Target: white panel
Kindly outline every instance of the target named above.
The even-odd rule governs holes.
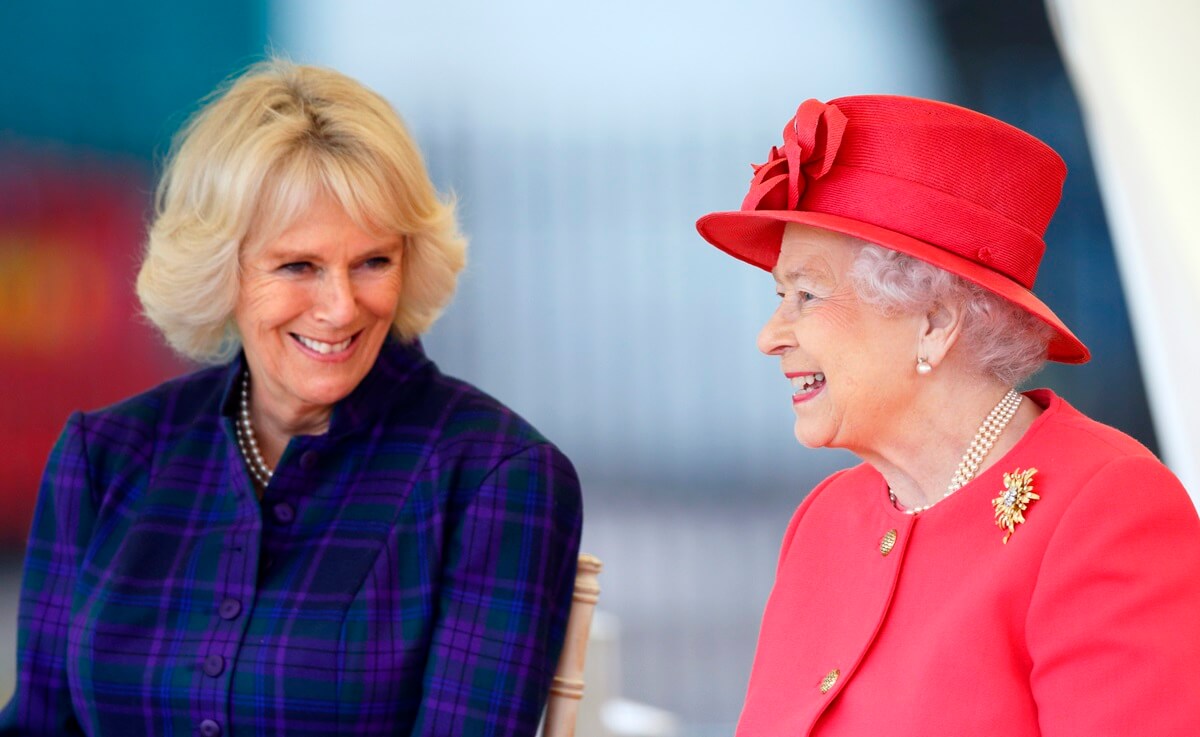
[[[1194,39],[1200,24],[1200,4],[1190,0],[1147,0],[1137,3],[1052,0],[1047,4],[1082,106],[1129,305],[1148,396],[1164,458],[1200,505],[1200,384],[1192,380],[1200,359],[1197,321],[1200,316],[1200,222],[1196,218],[1196,204],[1200,199],[1200,148],[1196,144],[1196,121],[1200,119],[1200,49]]]

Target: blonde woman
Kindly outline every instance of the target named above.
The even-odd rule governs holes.
[[[418,343],[452,295],[465,250],[450,204],[440,199],[402,122],[382,98],[338,72],[272,60],[248,71],[207,104],[181,131],[161,182],[137,289],[146,313],[180,354],[213,365],[103,410],[72,415],[48,463],[29,544],[21,600],[17,691],[0,718],[0,735],[397,735],[533,735],[563,638],[581,525],[580,487],[570,461],[520,417],[477,389],[440,373]]]

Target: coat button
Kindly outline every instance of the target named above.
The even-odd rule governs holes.
[[[840,675],[839,669],[835,668],[828,673],[822,679],[819,687],[820,693],[825,694],[829,692],[836,683]]]
[[[219,606],[218,611],[220,617],[225,620],[233,620],[241,613],[241,604],[237,599],[231,598],[225,598]]]
[[[288,502],[277,502],[272,509],[276,520],[282,524],[287,524],[293,521],[295,514],[293,507]]]
[[[897,540],[897,529],[890,529],[885,533],[880,542],[879,548],[881,555],[886,557],[893,549]]]
[[[219,737],[222,732],[221,726],[216,721],[209,719],[204,719],[199,726],[201,737]]]
[[[316,464],[318,459],[318,455],[316,451],[310,450],[303,453],[300,458],[299,463],[302,470],[311,471]]]
[[[205,674],[211,677],[219,677],[224,670],[225,664],[224,658],[217,654],[211,654],[205,658],[203,669]]]

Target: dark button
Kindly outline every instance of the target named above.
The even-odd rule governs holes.
[[[217,677],[224,671],[225,663],[224,658],[217,654],[211,654],[205,659],[203,669],[205,674],[212,677]]]
[[[310,450],[305,452],[301,455],[299,463],[301,468],[306,471],[312,470],[312,469],[316,464],[318,459],[318,455],[316,451]]]
[[[273,510],[275,518],[279,523],[286,524],[293,521],[295,514],[293,507],[288,502],[279,502],[274,505]]]
[[[221,603],[218,610],[219,615],[222,619],[229,620],[235,619],[241,613],[241,604],[237,599],[231,598],[226,598]]]
[[[205,719],[200,724],[200,734],[204,737],[218,737],[221,735],[222,731],[220,724],[213,720],[209,719]]]

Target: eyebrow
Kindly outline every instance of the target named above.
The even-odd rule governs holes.
[[[292,247],[288,246],[269,246],[261,252],[270,258],[275,258],[290,261],[320,261],[322,257],[318,252],[307,247],[303,246]],[[381,256],[390,256],[403,248],[403,239],[398,237],[384,243],[372,246],[356,255],[356,260],[366,260]]]
[[[789,284],[804,278],[817,281],[823,281],[826,277],[825,271],[804,267],[790,268],[785,272],[779,272],[778,269],[772,269],[771,274],[777,282],[783,284]]]

